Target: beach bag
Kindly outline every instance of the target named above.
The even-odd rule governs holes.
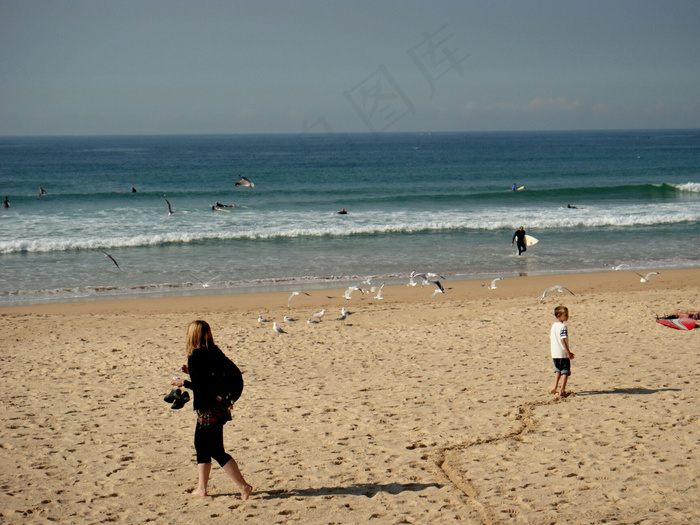
[[[242,374],[238,366],[222,352],[219,365],[216,369],[212,371],[212,377],[213,389],[216,399],[225,406],[231,406],[240,398],[244,385]]]

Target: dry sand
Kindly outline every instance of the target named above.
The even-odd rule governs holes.
[[[700,269],[665,271],[643,284],[632,272],[506,278],[490,291],[480,281],[446,282],[446,293],[427,300],[433,288],[386,286],[383,301],[355,293],[349,301],[341,298],[342,288],[297,296],[287,309],[288,293],[91,302],[0,309],[2,332],[0,387],[2,405],[0,523],[304,523],[624,523],[657,524],[700,523],[698,441],[700,328],[687,333],[656,324],[655,317],[677,308],[700,308]],[[196,484],[191,403],[177,412],[162,400],[184,357],[184,336],[187,323],[199,317],[210,322],[217,342],[242,368],[247,386],[225,430],[225,445],[255,489],[251,499],[242,503],[233,484],[215,464],[207,499],[189,494]],[[555,305],[570,306],[570,342],[576,355],[569,387],[575,394],[565,399],[550,395],[552,372],[548,338]],[[540,302],[541,291],[556,283],[570,288],[576,296],[555,293]],[[278,321],[288,333],[277,336],[269,323],[257,323],[259,314]],[[325,307],[329,310],[319,325],[306,324],[307,317]],[[344,323],[335,320],[344,304],[353,312]],[[284,324],[284,314],[300,320]]]

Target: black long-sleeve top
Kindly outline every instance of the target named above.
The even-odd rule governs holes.
[[[193,408],[203,410],[211,408],[216,404],[215,394],[213,390],[212,373],[222,366],[225,355],[217,346],[207,348],[199,348],[194,350],[192,354],[188,359],[188,368],[190,380],[184,382],[184,386],[192,390],[194,394],[193,401]]]

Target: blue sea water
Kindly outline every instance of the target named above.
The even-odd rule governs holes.
[[[374,282],[403,282],[411,271],[440,273],[450,280],[531,274],[596,271],[622,263],[641,270],[700,266],[698,223],[700,215],[700,130],[648,131],[305,135],[33,137],[0,137],[0,199],[7,195],[12,207],[0,209],[0,306],[83,299],[344,286],[348,282],[376,275]],[[520,225],[541,241],[519,258],[509,242]],[[235,187],[241,173],[255,183],[255,188]],[[210,209],[215,202],[237,205],[227,213]],[[164,193],[176,212],[169,215]],[[119,268],[102,253],[107,251],[119,264]],[[512,183],[525,188],[511,193]],[[333,213],[346,207],[347,216]],[[39,197],[40,185],[48,194]]]

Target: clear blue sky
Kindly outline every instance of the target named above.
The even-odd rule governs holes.
[[[694,0],[462,0],[197,1],[129,0],[0,0],[0,135],[45,135],[411,131],[463,131],[664,128],[700,128],[700,1]]]

